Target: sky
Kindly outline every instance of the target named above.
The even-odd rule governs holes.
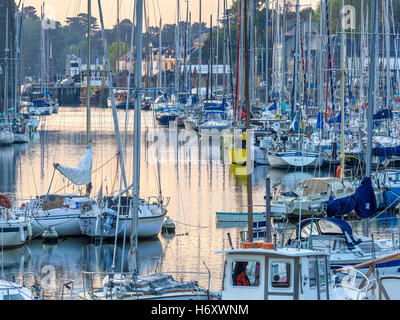
[[[78,13],[87,12],[87,0],[21,0],[25,7],[28,6],[34,6],[37,10],[38,15],[40,16],[40,7],[45,2],[46,11],[49,18],[55,17],[55,20],[59,21],[64,25],[66,17],[76,16]],[[145,0],[146,6],[151,25],[159,25],[160,15],[164,24],[176,22],[177,12],[177,0]],[[133,0],[102,0],[101,3],[103,13],[105,28],[111,28],[116,24],[117,16],[117,2],[120,1],[120,20],[128,18],[132,21],[133,9]],[[220,4],[220,16],[223,9],[223,0],[201,0],[202,4],[202,20],[209,26],[210,15],[213,14],[213,25],[215,25],[216,18],[218,11],[218,1]],[[186,9],[187,3],[191,13],[192,23],[199,21],[199,0],[179,0],[180,4],[180,21],[186,21]],[[99,19],[98,0],[92,0],[92,15]],[[318,2],[318,0],[299,0],[302,5]],[[227,0],[229,8],[233,0]],[[20,0],[16,0],[17,5]]]

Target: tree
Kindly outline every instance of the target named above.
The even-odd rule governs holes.
[[[118,47],[116,42],[114,42],[114,43],[110,45],[108,51],[109,49],[110,64],[111,70],[114,71],[116,70],[116,63],[119,57],[117,57],[117,51]],[[129,51],[130,46],[127,44],[129,43],[121,42],[119,44],[119,49],[120,57]]]
[[[27,19],[39,19],[36,9],[33,6],[23,7],[23,17]]]

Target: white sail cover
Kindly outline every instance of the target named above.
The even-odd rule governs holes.
[[[77,185],[86,185],[91,182],[92,162],[92,151],[91,147],[88,147],[85,152],[79,163],[76,168],[71,168],[67,166],[59,164],[55,166],[60,172],[62,174],[67,178],[73,183]]]

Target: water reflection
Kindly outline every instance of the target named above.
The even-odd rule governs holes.
[[[171,238],[161,236],[155,240],[139,242],[139,273],[149,273],[158,270],[164,271],[175,270],[205,271],[210,270],[213,277],[212,289],[220,290],[224,260],[223,255],[215,255],[215,251],[228,248],[227,233],[231,234],[234,247],[239,244],[241,229],[234,226],[222,229],[216,227],[216,211],[247,211],[247,187],[246,177],[236,176],[232,170],[233,166],[226,165],[221,161],[205,161],[202,152],[202,145],[198,139],[192,148],[187,148],[187,143],[178,143],[176,148],[167,148],[165,152],[167,161],[160,161],[160,168],[151,156],[155,144],[147,139],[156,129],[152,112],[142,112],[142,153],[140,194],[143,198],[159,194],[159,184],[163,196],[171,198],[167,215],[176,222],[176,236]],[[0,192],[6,192],[17,198],[30,198],[47,192],[53,171],[53,162],[61,163],[73,167],[78,163],[86,147],[86,123],[85,108],[75,108],[61,107],[59,114],[43,118],[36,143],[0,149]],[[54,266],[58,278],[67,278],[76,280],[76,288],[82,281],[81,271],[110,271],[113,263],[114,249],[113,243],[92,244],[88,238],[71,238],[59,241],[56,245],[45,245],[38,239],[25,246],[19,254],[12,255],[5,252],[3,259],[10,259],[1,266],[9,271],[21,271],[21,264],[25,271],[34,271],[41,274],[45,265]],[[117,148],[111,110],[92,108],[93,190],[95,194],[103,186],[103,195],[115,193],[119,189],[120,169],[118,165]],[[328,174],[322,171],[289,172],[285,170],[271,169],[267,166],[257,166],[252,176],[253,192],[253,202],[260,211],[265,202],[265,179],[268,174],[274,184],[281,183],[283,190],[290,189],[302,179]],[[125,166],[128,183],[132,181],[133,169],[133,112],[129,111],[125,155]],[[123,250],[121,241],[116,248],[115,269],[129,271],[133,270],[132,261],[128,255],[129,245]],[[79,193],[80,189],[68,183],[62,175],[56,174],[50,192]],[[125,113],[118,110],[120,130],[123,135]],[[172,145],[176,137],[166,134],[167,140]],[[206,278],[204,283],[199,283],[207,286]]]

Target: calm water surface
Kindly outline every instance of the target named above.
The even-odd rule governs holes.
[[[176,235],[167,237],[163,235],[151,240],[139,240],[139,272],[143,274],[159,271],[186,270],[202,272],[210,271],[212,276],[212,289],[221,290],[224,256],[214,252],[228,248],[227,233],[231,234],[234,246],[238,246],[240,228],[219,228],[216,224],[216,211],[247,211],[246,178],[236,176],[232,167],[224,164],[220,158],[210,160],[208,156],[204,156],[204,146],[199,142],[188,144],[178,142],[176,148],[170,147],[177,138],[166,129],[155,126],[152,112],[142,112],[142,123],[141,174],[140,194],[142,198],[158,195],[160,182],[162,195],[170,198],[167,215],[176,222]],[[47,194],[55,162],[74,167],[80,160],[86,148],[86,116],[84,107],[61,107],[59,114],[41,118],[38,136],[29,144],[0,148],[0,193],[6,193],[20,204],[37,195]],[[35,239],[21,248],[6,251],[0,256],[1,272],[8,277],[28,271],[37,272],[51,284],[45,297],[55,299],[56,286],[52,272],[55,271],[55,278],[73,279],[75,283],[73,292],[74,296],[82,290],[82,271],[110,271],[113,262],[114,252],[113,242],[95,245],[87,238],[60,239],[56,245],[43,244],[41,239]],[[93,198],[102,186],[103,194],[116,194],[120,185],[120,169],[118,165],[117,148],[111,110],[93,108],[91,114],[91,126],[93,157]],[[265,188],[265,177],[269,174],[273,184],[280,182],[283,190],[290,190],[303,178],[329,174],[323,171],[299,172],[289,172],[285,170],[271,170],[266,166],[255,167],[253,177],[253,201],[256,206],[254,211],[263,211]],[[129,111],[127,123],[128,131],[125,150],[126,158],[125,162],[128,184],[132,182],[133,134],[133,111]],[[132,271],[132,262],[128,255],[129,243],[124,249],[122,240],[115,251],[115,270]],[[50,192],[79,193],[80,189],[76,186],[68,185],[68,181],[56,171]],[[168,148],[163,148],[159,169],[154,157],[154,143],[148,142],[155,133],[159,135],[160,129],[164,134]],[[124,130],[125,112],[118,111],[121,136]],[[189,276],[203,284],[207,285],[207,277]]]

